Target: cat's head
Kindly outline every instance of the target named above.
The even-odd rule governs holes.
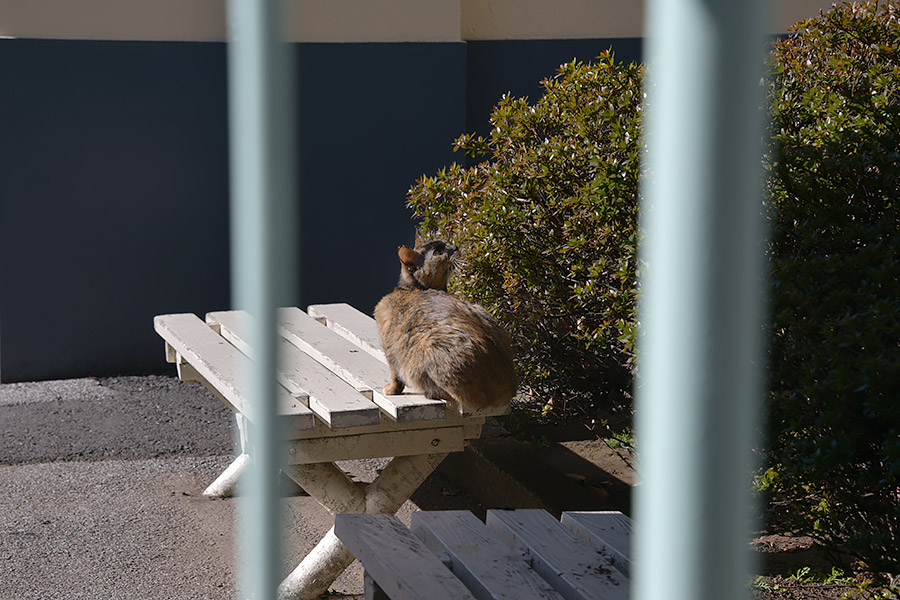
[[[437,240],[425,243],[417,232],[415,249],[404,246],[398,247],[398,255],[401,265],[400,285],[425,289],[431,289],[446,290],[449,277],[459,257],[458,249],[453,245]]]

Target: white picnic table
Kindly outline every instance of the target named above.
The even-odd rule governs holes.
[[[508,413],[508,405],[476,412],[464,412],[455,403],[429,399],[411,390],[396,396],[383,395],[382,387],[391,379],[374,319],[346,304],[309,305],[306,313],[298,308],[279,308],[278,326],[280,353],[278,408],[284,439],[279,440],[284,472],[331,513],[395,513],[449,453],[462,451],[469,440],[479,437],[486,416]],[[246,342],[251,316],[241,311],[209,312],[203,320],[191,313],[155,316],[154,328],[165,341],[167,360],[176,364],[180,380],[201,383],[233,410],[240,432],[241,454],[204,492],[208,496],[231,496],[241,473],[253,459],[246,434],[247,422],[254,422],[254,408],[243,375],[254,354]],[[312,599],[322,594],[355,558],[335,535],[333,527],[278,588],[279,598]],[[335,461],[392,456],[391,461],[364,491],[355,484]]]
[[[519,510],[488,510],[484,523],[468,511],[413,512],[409,530],[393,515],[337,515],[335,523],[336,534],[365,567],[366,600],[468,600],[472,599],[487,600],[623,600],[629,597],[630,549],[631,520],[620,512],[564,512],[559,522],[546,511],[538,509]]]

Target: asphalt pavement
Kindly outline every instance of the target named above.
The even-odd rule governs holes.
[[[234,555],[236,522],[243,498],[207,499],[201,491],[232,461],[236,444],[232,412],[201,386],[184,384],[173,377],[150,376],[0,384],[0,600],[140,599],[145,600],[199,598],[210,600],[241,598]],[[311,497],[293,492],[283,499],[283,573],[287,574],[331,526],[331,517]],[[332,593],[355,597],[362,592],[362,574],[357,562],[334,584]],[[375,461],[343,465],[362,481],[374,475],[380,465]],[[408,501],[405,513],[415,506]]]
[[[209,499],[201,492],[232,462],[238,446],[232,411],[200,385],[183,383],[171,375],[0,384],[0,600],[119,600],[242,599],[235,550],[244,498]],[[481,439],[472,442],[465,452],[451,454],[397,513],[408,526],[413,510],[466,509],[483,518],[486,508],[544,508],[557,515],[562,510],[628,510],[630,468],[601,442],[589,439],[564,445],[545,440],[541,429],[520,441],[495,423],[486,425]],[[315,500],[286,484],[282,504],[282,575],[286,576],[330,529],[333,519]],[[327,596],[362,599],[363,571],[357,561],[335,582]],[[371,459],[338,463],[354,479],[364,485],[375,478],[388,459]]]

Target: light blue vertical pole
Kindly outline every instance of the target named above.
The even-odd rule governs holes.
[[[636,492],[634,600],[720,600],[747,597],[749,508],[750,450],[762,397],[760,379],[762,287],[760,281],[762,258],[760,203],[761,77],[763,73],[765,2],[718,0],[649,0],[647,7],[647,134],[649,175],[643,193],[642,287],[636,420],[643,484]]]
[[[277,422],[275,415],[277,347],[275,333],[277,305],[293,304],[296,287],[296,206],[293,181],[293,76],[288,45],[282,38],[279,0],[228,0],[229,39],[228,60],[230,116],[231,221],[233,300],[236,307],[252,313],[254,326],[248,338],[255,353],[252,372],[245,374],[251,386],[255,417],[248,431],[252,464],[241,480],[241,493],[247,497],[240,510],[240,535],[236,549],[242,596],[262,600],[276,597],[280,565],[279,502],[277,492],[278,463],[276,454]]]

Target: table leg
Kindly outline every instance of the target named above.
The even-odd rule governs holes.
[[[345,472],[333,463],[312,463],[297,465],[287,465],[283,467],[283,472],[299,486],[315,499],[332,514],[347,513],[364,513],[366,509],[366,496],[362,489],[347,476]]]
[[[250,457],[248,453],[247,423],[245,417],[240,413],[235,413],[235,417],[238,429],[241,452],[239,456],[219,475],[217,479],[204,490],[203,495],[209,497],[231,497],[234,493],[239,479],[241,475],[250,463]]]
[[[203,495],[207,497],[231,497],[235,491],[239,478],[251,461],[249,454],[242,453],[219,475],[217,479],[204,490]]]
[[[282,582],[278,589],[278,600],[313,600],[322,595],[334,581],[354,560],[353,556],[336,537],[333,526],[320,542]],[[365,513],[378,513],[394,514],[434,470],[448,454],[435,454],[395,457],[365,491]],[[333,507],[359,505],[358,496],[338,478],[348,479],[342,471],[339,477],[332,469],[341,470],[335,466],[325,467],[318,466],[307,472],[311,475],[314,471],[335,483],[321,482],[311,489],[301,481],[296,481],[325,506],[325,502],[319,498],[328,496],[327,502]],[[336,500],[330,494],[341,487],[348,497],[346,501]],[[292,469],[288,474],[293,477],[299,471]],[[360,491],[354,485],[352,490]],[[323,490],[328,490],[328,494],[323,494]]]

